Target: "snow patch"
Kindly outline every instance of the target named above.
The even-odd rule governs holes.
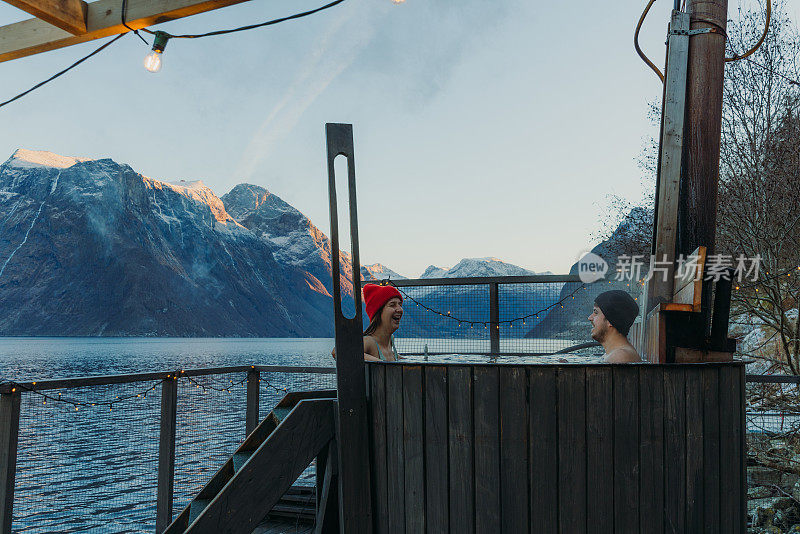
[[[62,169],[70,167],[81,162],[92,161],[91,158],[84,158],[63,156],[47,151],[39,151],[24,149],[17,149],[7,163],[11,166],[22,168],[49,167]]]

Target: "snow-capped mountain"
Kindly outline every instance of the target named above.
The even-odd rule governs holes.
[[[372,280],[376,281],[406,279],[406,277],[401,275],[384,265],[379,263],[365,266],[361,266],[361,274],[362,280]]]
[[[329,239],[301,212],[261,186],[246,184],[239,184],[220,198],[226,209],[245,227],[271,246],[276,261],[281,264],[294,266],[315,279],[330,296],[332,289],[331,247]],[[352,268],[350,255],[340,251],[340,268],[342,275],[342,290],[344,295],[352,295]],[[343,298],[344,305],[352,300]]]
[[[302,244],[281,247],[277,230],[271,230],[268,237],[252,222],[267,211],[263,207],[269,200],[254,206],[241,223],[227,210],[224,202],[200,182],[168,182],[146,177],[110,159],[69,158],[46,152],[18,150],[0,169],[0,335],[325,336],[332,335],[330,277],[318,277]],[[312,239],[325,240],[308,227]]]
[[[518,276],[526,276],[538,274],[553,274],[549,272],[536,273],[527,269],[505,262],[497,258],[491,257],[486,257],[482,258],[465,258],[460,261],[453,267],[449,269],[440,268],[433,265],[429,266],[419,278],[450,278],[473,277]]]

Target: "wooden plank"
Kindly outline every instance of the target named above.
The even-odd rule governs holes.
[[[15,483],[21,397],[20,391],[0,395],[0,534],[12,534],[12,523]]]
[[[722,365],[719,370],[720,465],[720,500],[721,520],[720,531],[733,534],[745,532],[745,513],[744,508],[746,501],[743,491],[742,468],[744,457],[742,446],[742,438],[743,432],[741,415],[743,410],[740,376],[743,371],[740,365]]]
[[[86,32],[76,35],[36,18],[0,27],[0,62],[11,60],[127,32],[127,28],[121,24],[121,2],[117,0],[98,0],[87,5]],[[126,21],[131,28],[138,29],[208,11],[240,3],[247,0],[129,0]]]
[[[728,352],[712,351],[691,349],[680,347],[675,347],[675,363],[689,363],[712,362],[729,362],[733,360],[733,352]]]
[[[437,366],[435,367],[424,367],[425,397],[425,452],[426,486],[426,519],[429,532],[449,532],[448,463],[448,430],[447,371],[445,367]]]
[[[639,419],[639,369],[635,366],[614,366],[613,371],[614,415],[614,476],[613,480],[614,494],[614,532],[626,533],[639,531]]]
[[[689,256],[694,263],[693,267],[685,269],[684,276],[678,278],[675,282],[674,297],[670,300],[674,303],[692,306],[691,311],[697,312],[701,311],[701,299],[707,251],[706,246],[700,246],[692,252]]]
[[[719,397],[719,367],[704,366],[702,370],[703,405],[703,447],[704,523],[702,531],[706,534],[720,534],[720,420]]]
[[[162,532],[172,523],[172,513],[174,478],[177,407],[177,379],[173,377],[162,381],[161,390],[161,405],[160,428],[156,514],[156,532]]]
[[[559,442],[557,402],[558,398],[556,377],[558,368],[534,366],[529,371],[530,386],[529,395],[530,419],[529,430],[530,456],[530,509],[531,519],[530,534],[550,532],[558,532],[558,460]]]
[[[640,480],[639,519],[641,532],[660,533],[664,531],[664,413],[664,384],[663,367],[647,366],[639,366],[640,392]]]
[[[665,78],[658,179],[657,201],[655,218],[656,228],[653,253],[658,261],[667,260],[666,276],[656,272],[648,284],[647,303],[644,312],[649,311],[656,303],[670,301],[673,293],[675,252],[676,248],[678,211],[680,196],[681,163],[683,142],[685,101],[689,39],[688,35],[671,35],[669,39],[666,74]],[[672,14],[670,25],[672,30],[689,30],[689,15],[676,10]]]
[[[247,375],[246,398],[246,420],[245,437],[249,435],[259,424],[260,378],[260,372],[252,368]]]
[[[318,458],[324,454],[326,458],[323,463],[324,469],[321,478],[323,484],[318,484],[317,502],[314,534],[338,534],[338,505],[336,477],[338,475],[337,462],[336,440],[332,439],[320,452]],[[275,512],[275,506],[271,511]]]
[[[664,449],[665,453],[664,462],[665,469],[664,474],[664,514],[664,527],[667,534],[685,532],[686,486],[686,435],[685,412],[685,367],[667,367],[664,371]]]
[[[673,303],[664,303],[660,305],[662,311],[672,311],[687,312],[691,312],[695,311],[693,304],[686,304],[671,302]]]
[[[424,448],[423,423],[424,419],[422,371],[420,366],[403,365],[403,432],[405,488],[405,523],[407,532],[425,532],[425,502]]]
[[[704,462],[704,436],[703,431],[704,415],[702,366],[687,366],[686,371],[686,498],[687,505],[686,520],[686,528],[688,532],[704,532]]]
[[[672,304],[665,306],[666,311],[667,310],[699,312],[701,309],[701,297],[702,287],[697,287],[693,284],[686,286],[674,295]]]
[[[587,433],[586,437],[587,455],[587,500],[590,504],[587,510],[587,524],[591,526],[590,530],[598,532],[614,532],[614,492],[609,490],[609,486],[613,484],[614,478],[613,432],[614,416],[612,367],[588,367],[586,371],[587,393]]]
[[[529,529],[528,462],[528,417],[527,386],[528,380],[525,368],[519,367],[500,367],[500,424],[502,528],[501,532],[525,532]]]
[[[500,513],[501,507],[500,472],[500,376],[498,367],[477,367],[473,372],[474,395],[475,497],[475,529],[477,533],[493,533],[501,531]],[[525,477],[527,482],[527,473],[522,473]]]
[[[659,304],[649,313],[646,319],[647,323],[643,343],[645,349],[645,353],[640,355],[642,359],[651,363],[666,363],[666,327],[663,315],[661,312],[661,304]]]
[[[375,532],[379,534],[388,534],[388,492],[386,417],[386,391],[385,374],[387,366],[367,364],[370,374],[370,407],[371,413],[372,463],[371,467],[373,490],[372,494],[373,502],[373,521]]]
[[[78,35],[86,31],[86,24],[87,4],[82,0],[4,0],[8,3],[48,23],[74,35]]]
[[[10,393],[12,388],[35,391],[71,388],[90,386],[142,382],[152,382],[162,380],[176,376],[180,378],[190,376],[201,376],[247,372],[254,369],[264,372],[313,373],[335,374],[335,368],[298,367],[286,366],[228,366],[222,367],[158,372],[154,373],[142,373],[81,377],[11,383],[3,383],[0,387],[0,393]]]
[[[386,365],[386,430],[387,494],[388,512],[387,519],[389,532],[403,532],[405,528],[405,486],[403,436],[403,404],[402,365]]]
[[[449,481],[449,515],[450,531],[465,534],[474,532],[473,447],[472,381],[471,368],[467,366],[450,366],[448,370],[449,419],[448,423]]]
[[[559,526],[562,532],[579,533],[587,531],[586,516],[587,503],[586,498],[586,384],[585,367],[565,367],[558,369],[558,425],[559,473],[558,487],[559,495]]]
[[[301,401],[275,431],[200,515],[186,530],[186,534],[231,534],[239,532],[251,532],[326,444],[334,437],[334,409],[336,401],[331,399]]]

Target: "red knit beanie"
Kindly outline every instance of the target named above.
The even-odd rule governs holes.
[[[402,301],[402,296],[396,288],[388,285],[384,286],[373,284],[366,284],[363,288],[363,293],[367,315],[372,321],[373,316],[380,310],[382,306],[392,298],[397,297]]]

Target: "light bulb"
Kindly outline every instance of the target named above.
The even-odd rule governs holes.
[[[393,3],[397,5],[402,4],[406,1],[404,0],[392,0]]]
[[[144,62],[145,69],[151,72],[155,73],[160,71],[162,64],[162,52],[154,50],[145,57]]]
[[[157,31],[154,35],[154,40],[151,52],[144,58],[144,67],[150,72],[159,72],[163,64],[162,55],[170,36],[167,32]]]

